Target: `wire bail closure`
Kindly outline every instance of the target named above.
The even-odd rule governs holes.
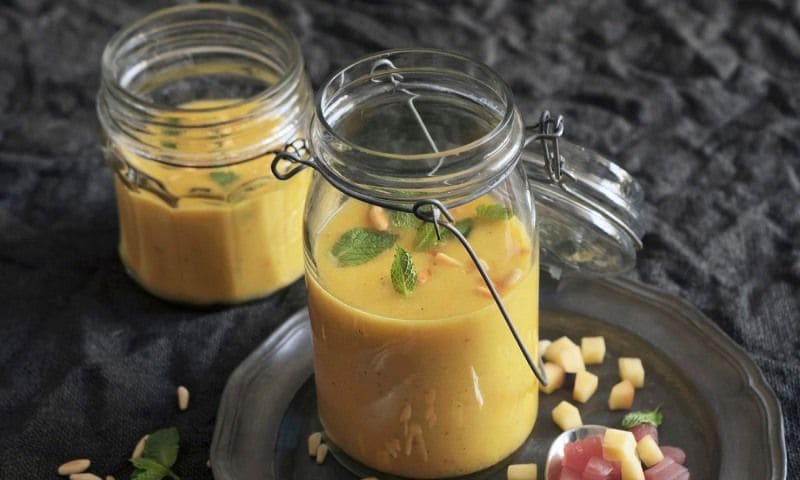
[[[417,201],[409,208],[385,201],[356,191],[346,182],[328,173],[325,168],[321,168],[316,159],[309,151],[304,140],[296,140],[285,145],[281,150],[275,151],[271,166],[272,173],[278,180],[288,180],[307,167],[313,168],[342,193],[363,202],[393,210],[412,213],[419,219],[433,224],[437,240],[442,240],[441,228],[445,229],[456,238],[466,251],[483,280],[516,343],[532,372],[540,383],[545,386],[549,383],[540,358],[534,359],[523,342],[495,286],[468,240],[456,227],[454,218],[445,205],[437,199],[429,199]],[[387,76],[395,89],[407,94],[409,98],[407,103],[434,152],[440,152],[413,102],[419,96],[402,86],[403,75],[394,71]],[[392,70],[397,69],[389,59],[380,59],[373,63],[370,73],[373,74],[381,69]],[[443,163],[443,157],[427,175],[435,175]],[[543,132],[536,139],[546,140],[556,133]],[[551,128],[543,113],[542,128]],[[283,162],[290,162],[293,166],[287,169],[280,168]],[[560,131],[555,127],[559,137],[563,131],[563,123],[560,124]],[[385,80],[373,77],[371,81],[378,83]],[[553,148],[558,152],[557,138]],[[561,170],[559,166],[554,171],[561,175]],[[534,140],[526,138],[526,144]],[[548,120],[550,112],[545,112]],[[561,157],[556,154],[555,158]]]

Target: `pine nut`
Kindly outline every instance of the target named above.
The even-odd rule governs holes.
[[[322,436],[321,432],[315,432],[310,434],[307,441],[308,445],[308,450],[309,456],[314,457],[317,455],[317,452],[322,442]]]
[[[69,476],[69,480],[102,480],[101,478],[96,475],[89,473],[74,473]]]
[[[181,385],[177,389],[177,398],[179,410],[184,411],[188,409],[190,397],[190,392],[186,387]]]
[[[446,254],[438,251],[435,255],[434,260],[435,263],[453,267],[461,268],[464,266],[462,262]]]
[[[417,274],[417,279],[421,285],[425,283],[430,279],[431,273],[430,269],[426,269],[421,271]]]
[[[532,463],[530,464],[519,464],[509,465],[507,469],[507,480],[537,480],[537,465]]]
[[[384,231],[388,230],[389,226],[389,219],[388,215],[382,207],[376,206],[371,206],[368,213],[369,222],[375,229],[380,231]]]
[[[317,464],[321,464],[325,461],[328,451],[328,446],[324,444],[321,444],[317,450],[316,453],[316,462]]]
[[[146,441],[149,436],[150,435],[145,435],[138,441],[131,455],[131,458],[135,459],[141,457],[143,453]]]
[[[480,285],[476,287],[476,291],[481,297],[488,298],[492,298],[492,296],[490,291],[487,287],[483,285]]]
[[[59,475],[63,476],[67,476],[71,474],[81,473],[87,470],[91,465],[91,461],[88,459],[77,459],[66,462],[58,467],[57,471]]]
[[[504,289],[508,289],[514,286],[522,277],[522,269],[516,268],[506,276],[502,282],[502,286]]]
[[[206,463],[206,467],[209,468],[211,468],[211,461],[209,458]]]

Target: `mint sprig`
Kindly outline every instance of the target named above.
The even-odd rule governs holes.
[[[623,428],[629,429],[642,424],[649,424],[657,427],[660,426],[663,421],[663,415],[658,406],[656,409],[650,411],[646,410],[638,411],[629,413],[623,418],[622,423]]]
[[[445,242],[448,238],[452,237],[451,232],[443,227],[440,227],[441,239],[437,238],[433,223],[425,222],[418,227],[413,248],[416,251],[425,251]],[[473,227],[474,223],[472,219],[463,219],[455,223],[456,228],[463,236],[468,237]]]
[[[513,211],[511,208],[498,204],[484,204],[476,207],[476,215],[478,219],[493,220],[507,220],[513,217]]]
[[[331,252],[337,259],[339,265],[344,267],[360,265],[371,260],[396,243],[397,235],[359,227],[350,230],[344,233],[336,242],[332,247]]]
[[[393,210],[390,213],[390,223],[392,227],[400,229],[413,228],[417,228],[421,221],[417,216],[412,213]]]
[[[391,278],[394,289],[403,296],[407,296],[412,293],[416,286],[417,278],[417,274],[414,266],[412,256],[403,248],[397,245],[391,268]]]
[[[145,442],[142,457],[129,459],[136,470],[132,473],[131,480],[160,480],[168,476],[174,480],[181,480],[171,469],[177,459],[179,447],[179,434],[176,428],[172,428],[162,429],[150,434]]]
[[[237,173],[230,171],[213,171],[209,173],[211,179],[220,186],[224,187],[236,181],[240,177]]]

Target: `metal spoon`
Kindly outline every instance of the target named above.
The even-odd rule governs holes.
[[[608,427],[597,425],[586,425],[564,431],[553,441],[547,455],[545,470],[545,479],[550,480],[551,466],[555,460],[561,460],[563,456],[566,444],[593,436],[604,435]]]

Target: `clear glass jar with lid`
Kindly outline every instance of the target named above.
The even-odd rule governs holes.
[[[157,11],[116,34],[107,45],[102,58],[102,82],[98,97],[98,113],[104,134],[102,145],[107,160],[113,171],[120,225],[119,253],[130,275],[147,290],[160,297],[177,302],[200,305],[240,302],[262,297],[296,280],[303,273],[302,215],[310,174],[299,175],[290,182],[278,182],[269,171],[274,151],[295,139],[303,139],[313,109],[312,94],[298,41],[275,18],[255,10],[234,5],[196,4]]]
[[[526,129],[507,85],[489,67],[449,52],[416,49],[381,52],[361,59],[334,74],[319,90],[307,150],[281,152],[273,162],[273,174],[288,179],[310,167],[315,170],[305,212],[306,281],[313,336],[315,376],[319,413],[327,441],[340,462],[362,477],[443,478],[469,474],[488,468],[514,452],[529,436],[537,417],[539,381],[546,381],[538,364],[538,315],[539,239],[550,242],[541,249],[562,268],[603,271],[625,268],[638,240],[638,230],[618,214],[641,201],[636,183],[584,151],[558,143],[564,124],[544,116],[539,126]],[[563,168],[561,149],[578,156],[579,171]],[[534,207],[532,191],[541,192],[548,218],[540,218]],[[547,178],[533,190],[527,179],[539,175]],[[546,235],[539,227],[545,223],[551,226]]]

